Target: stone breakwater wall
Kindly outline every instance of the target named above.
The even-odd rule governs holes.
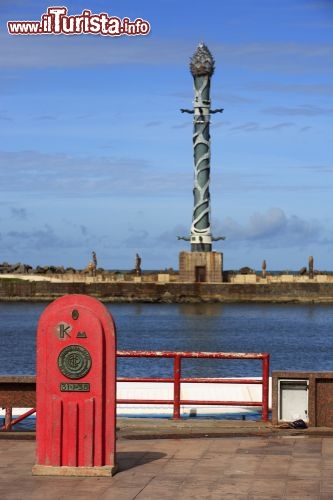
[[[276,302],[333,303],[333,283],[304,282],[306,283],[292,282],[288,283],[280,282],[266,284],[260,283],[219,283],[215,284],[199,283],[117,282],[61,282],[0,279],[0,301],[49,301],[66,294],[85,294],[96,297],[105,302],[193,303],[202,302]]]

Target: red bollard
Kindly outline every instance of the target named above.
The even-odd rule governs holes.
[[[36,464],[31,472],[35,475],[113,476],[116,469],[116,331],[112,317],[104,305],[96,299],[85,295],[67,295],[56,300],[47,307],[40,318],[37,335],[37,365],[36,388],[37,417],[36,426]]]

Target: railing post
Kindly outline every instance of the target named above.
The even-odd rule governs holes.
[[[262,420],[267,422],[268,418],[269,395],[269,354],[265,354],[263,357],[262,362]]]
[[[181,358],[179,354],[175,352],[174,363],[174,387],[173,418],[177,420],[180,419],[180,388],[181,366]]]
[[[8,431],[12,429],[12,408],[5,408],[5,419],[4,426],[6,431]]]

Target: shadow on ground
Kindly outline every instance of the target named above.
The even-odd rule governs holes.
[[[117,452],[117,458],[118,472],[128,470],[138,466],[152,462],[163,458],[167,456],[165,453],[154,452],[148,451],[135,451],[131,452]]]

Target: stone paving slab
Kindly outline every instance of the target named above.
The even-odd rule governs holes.
[[[299,435],[219,437],[210,438],[122,439],[117,440],[117,459],[119,470],[115,476],[109,478],[49,477],[32,476],[31,472],[35,459],[35,440],[0,439],[0,498],[6,500],[83,499],[137,500],[190,499],[279,500],[333,500],[333,437]]]

